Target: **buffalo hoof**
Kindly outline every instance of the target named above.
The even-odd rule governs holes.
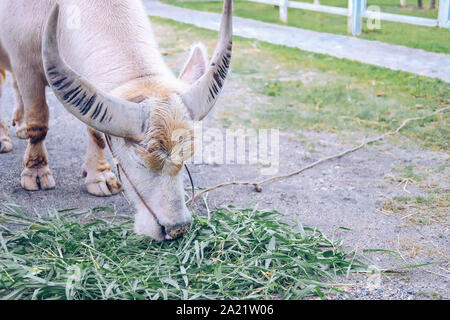
[[[85,183],[88,193],[100,197],[108,197],[119,193],[121,189],[121,183],[117,179],[115,175],[109,170],[105,170],[100,172],[96,170],[92,172],[86,172],[85,170],[83,174],[86,178]]]
[[[25,168],[21,175],[21,184],[24,189],[30,191],[47,190],[54,189],[56,184],[53,176],[51,172],[47,166],[40,168]]]
[[[13,147],[11,139],[8,137],[2,137],[4,138],[0,138],[0,153],[7,153],[12,151]]]

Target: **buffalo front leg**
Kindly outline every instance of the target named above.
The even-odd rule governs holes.
[[[17,83],[23,98],[24,108],[24,115],[28,140],[28,144],[24,158],[24,169],[21,176],[21,184],[24,189],[31,191],[54,189],[55,185],[55,181],[51,172],[48,166],[48,161],[46,149],[44,143],[48,131],[49,111],[45,97],[45,83],[42,79],[28,72],[22,75],[16,74]]]
[[[15,106],[14,109],[14,115],[12,123],[12,125],[16,127],[16,136],[20,138],[21,139],[28,139],[25,120],[24,115],[24,105],[22,97],[18,87],[17,82],[14,76],[14,74],[12,78],[13,82],[13,89]]]
[[[83,174],[86,178],[85,182],[87,190],[90,194],[101,197],[110,196],[119,193],[121,188],[121,185],[112,171],[110,166],[106,159],[105,152],[106,142],[103,134],[88,127],[88,133],[89,137],[88,142],[88,147],[83,168]]]
[[[4,153],[12,151],[12,142],[10,138],[8,133],[8,129],[2,117],[2,108],[1,101],[0,102],[0,153]],[[0,79],[0,100],[1,100],[2,92],[2,79]],[[1,75],[0,75],[1,78],[3,76]],[[0,72],[2,71],[1,69]]]

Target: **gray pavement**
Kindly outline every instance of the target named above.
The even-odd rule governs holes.
[[[300,49],[306,51],[328,55],[339,58],[344,58],[391,69],[404,71],[429,77],[438,78],[450,83],[450,55],[437,53],[374,41],[365,40],[352,37],[318,32],[297,28],[272,24],[244,18],[233,17],[234,34],[241,37],[255,39],[279,45],[283,45]],[[199,27],[218,31],[220,22],[220,14],[204,12],[167,5],[154,0],[143,0],[149,15],[171,19],[176,21],[194,25]]]

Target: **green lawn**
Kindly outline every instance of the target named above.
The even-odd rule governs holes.
[[[227,127],[262,128],[273,128],[300,133],[307,130],[335,132],[345,139],[350,138],[360,140],[361,135],[373,135],[396,129],[405,118],[428,115],[436,109],[448,106],[450,99],[450,84],[440,80],[336,58],[325,55],[311,53],[292,48],[274,45],[258,41],[235,37],[234,42],[232,65],[232,73],[227,83],[232,94],[222,96],[217,116],[221,124]],[[206,44],[211,55],[217,40],[217,32],[198,28],[166,19],[151,18],[160,47],[164,53],[166,60],[176,70],[182,66],[190,45],[194,42],[200,40]],[[450,132],[448,124],[450,111],[407,126],[395,140],[405,146],[410,145],[436,150],[450,150],[448,139]]]
[[[360,38],[370,40],[374,40],[437,52],[446,53],[450,53],[450,29],[423,27],[413,25],[381,21],[381,29],[377,30],[369,30],[366,23],[363,26],[363,32]],[[289,9],[289,14],[288,25],[323,32],[348,35],[347,30],[347,17],[297,9]],[[234,12],[235,16],[259,20],[271,23],[283,24],[279,19],[279,8],[271,5],[255,3],[241,0],[235,0],[235,5]],[[379,5],[382,11],[410,15],[432,18],[437,18],[437,10],[420,10],[409,8],[400,8],[398,0],[369,0],[368,5]],[[222,6],[222,2],[218,1],[191,1],[187,2],[165,1],[169,4],[192,9],[214,12],[221,12]],[[321,4],[346,7],[347,0],[322,0]],[[411,5],[415,4],[410,0],[408,4]],[[424,1],[426,7],[428,2]]]

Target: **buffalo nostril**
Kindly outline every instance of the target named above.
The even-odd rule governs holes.
[[[166,237],[165,235],[166,240],[173,240],[179,237],[188,231],[190,227],[190,223],[186,224],[178,225],[167,227],[165,227],[165,231]]]

